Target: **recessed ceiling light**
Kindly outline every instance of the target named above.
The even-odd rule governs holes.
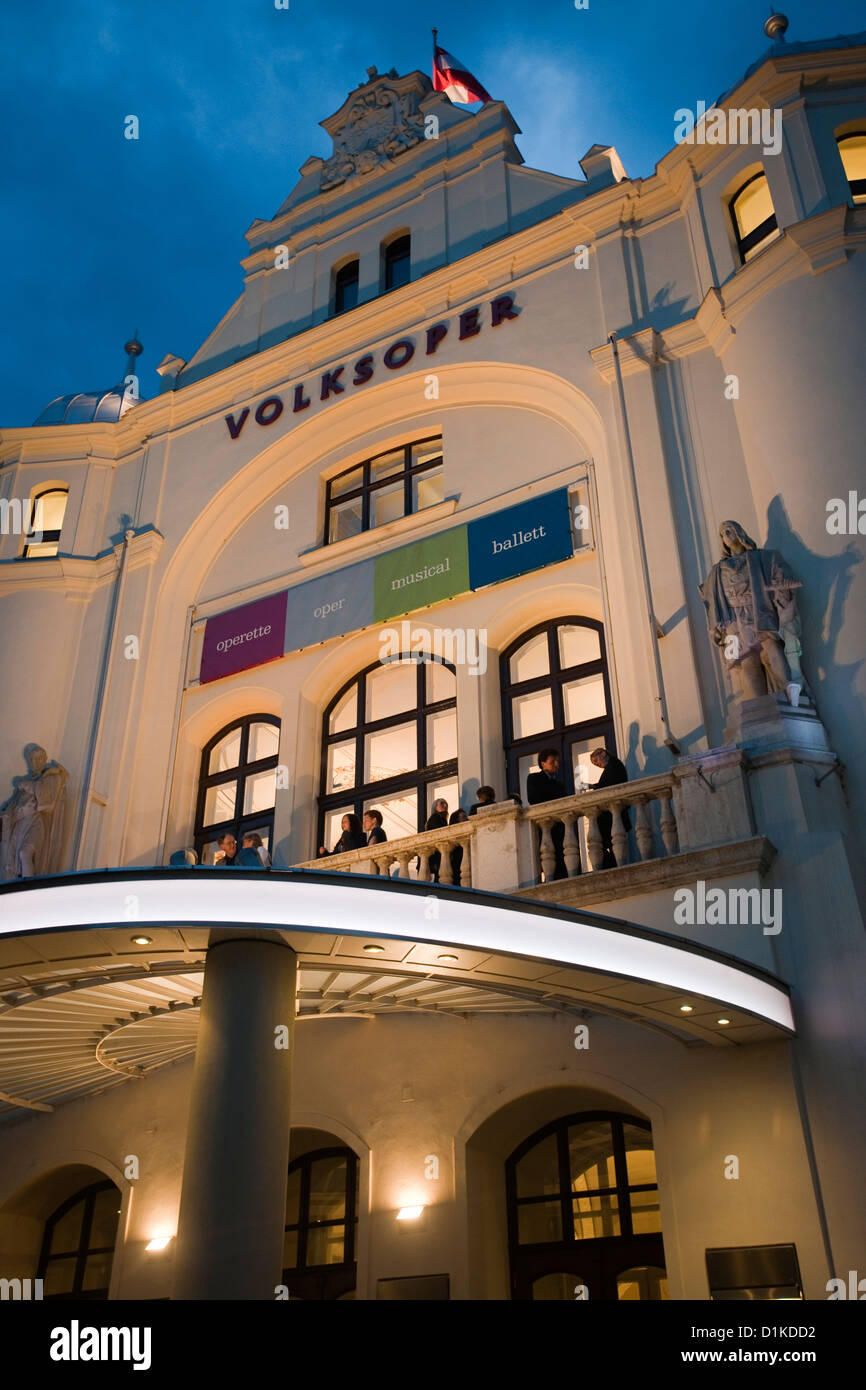
[[[686,1004],[681,1006],[680,1007],[680,1011],[684,1013],[689,1013],[693,1011],[693,1006]]]
[[[731,1020],[725,1017],[717,1019],[717,1023],[721,1026],[726,1026],[730,1024]]]
[[[439,961],[456,962],[458,961],[458,956],[449,953],[438,954],[437,958]]]
[[[384,952],[384,947],[377,944],[366,944],[363,948],[364,951],[372,953],[380,953]]]
[[[153,938],[145,935],[132,936],[131,940],[134,944],[141,945],[146,945],[152,943]]]

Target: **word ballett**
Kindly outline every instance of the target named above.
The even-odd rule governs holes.
[[[399,625],[381,630],[379,635],[380,645],[379,659],[381,663],[398,662],[412,656],[419,656],[440,661],[455,666],[467,666],[470,674],[476,676],[484,674],[487,668],[487,629],[435,629],[413,628],[409,620],[403,620]]]

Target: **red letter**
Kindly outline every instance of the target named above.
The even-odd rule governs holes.
[[[226,415],[225,418],[232,440],[237,439],[249,415],[249,408],[245,407],[236,421],[232,415]]]
[[[366,354],[359,359],[355,364],[355,375],[353,379],[353,384],[358,385],[363,384],[371,379],[373,372],[373,365],[374,359],[372,354]]]
[[[440,322],[427,329],[427,336],[426,355],[431,355],[435,353],[439,345],[446,335],[448,330],[448,324]]]
[[[327,371],[322,374],[320,399],[324,401],[328,399],[331,392],[337,393],[341,393],[345,390],[344,386],[339,383],[338,378],[345,368],[341,366],[332,371]]]
[[[498,326],[506,319],[512,319],[519,316],[519,311],[515,310],[513,297],[509,293],[497,297],[491,303],[491,322],[493,327]]]
[[[294,387],[293,412],[296,413],[308,407],[311,403],[309,398],[305,398],[303,393],[304,389],[303,382]]]
[[[474,307],[461,313],[459,319],[460,327],[459,338],[461,341],[465,339],[478,334],[482,328],[478,320],[480,311],[478,307]]]

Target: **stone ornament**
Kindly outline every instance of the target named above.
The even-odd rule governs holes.
[[[334,145],[334,155],[322,164],[321,191],[334,187],[355,175],[368,174],[419,143],[424,133],[424,118],[417,107],[424,93],[415,87],[400,92],[385,79],[374,77],[372,81],[358,89],[341,124],[330,129]]]
[[[0,809],[0,825],[2,832],[0,843],[0,869],[4,880],[41,876],[56,871],[61,846],[68,771],[56,762],[48,762],[46,750],[32,742],[23,750],[28,769],[27,775],[13,779],[15,787],[13,794]]]
[[[809,693],[801,667],[801,623],[797,609],[796,590],[801,587],[779,551],[759,548],[738,522],[727,520],[718,528],[723,554],[699,589],[706,609],[709,632],[733,673],[739,699],[750,699],[785,691],[790,705],[797,707],[802,691]]]

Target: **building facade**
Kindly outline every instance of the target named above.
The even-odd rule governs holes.
[[[593,145],[573,180],[522,167],[514,119],[501,101],[461,112],[420,73],[371,75],[327,121],[333,156],[309,159],[276,217],[250,226],[242,294],[190,361],[165,356],[162,395],[137,399],[134,340],[123,385],[52,403],[32,428],[0,430],[3,796],[0,975],[0,1276],[43,1279],[46,1297],[571,1298],[827,1297],[827,1282],[863,1265],[863,1226],[849,1176],[866,1156],[863,1098],[864,548],[860,508],[866,256],[866,36],[809,44],[775,43],[713,110],[778,118],[780,143],[712,138],[706,121],[663,156],[651,178],[629,179],[612,147]],[[274,867],[218,868],[227,836],[258,835]],[[725,576],[735,570],[787,617],[749,616]],[[386,841],[341,841],[343,818],[380,810]],[[528,783],[545,749],[559,759],[554,810]],[[629,780],[595,789],[598,748],[624,763]],[[197,866],[168,867],[181,849],[194,849]],[[718,627],[725,604],[746,618]]]

